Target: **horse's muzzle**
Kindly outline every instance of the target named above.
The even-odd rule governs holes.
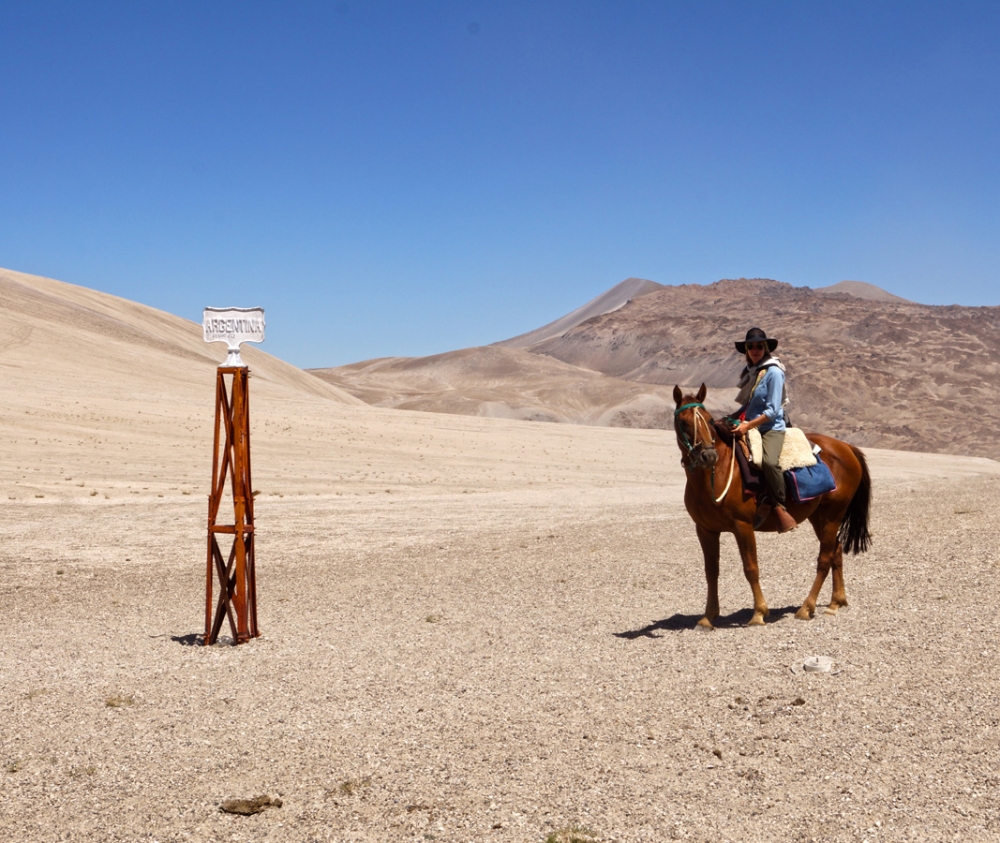
[[[714,467],[718,460],[718,454],[716,448],[706,448],[699,453],[697,463],[707,467]]]

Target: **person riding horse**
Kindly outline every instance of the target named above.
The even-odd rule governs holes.
[[[744,573],[753,594],[753,613],[749,625],[763,624],[770,613],[760,585],[756,530],[773,531],[782,528],[776,517],[769,517],[756,529],[753,524],[757,506],[747,494],[740,471],[733,471],[738,445],[711,416],[704,406],[708,387],[703,383],[696,393],[684,393],[678,384],[674,388],[674,430],[686,476],[684,506],[694,522],[703,553],[707,592],[704,616],[696,624],[710,630],[719,616],[720,534],[732,533],[739,548]],[[813,585],[795,616],[803,621],[814,617],[818,596],[831,571],[834,583],[827,613],[834,614],[847,604],[843,571],[845,554],[865,553],[871,545],[869,525],[872,481],[864,453],[853,445],[819,433],[804,434],[836,481],[832,490],[800,502],[789,496],[787,515],[799,522],[809,521],[820,543]]]
[[[795,528],[796,523],[785,507],[786,493],[785,478],[778,464],[785,436],[786,424],[784,407],[787,402],[784,365],[772,353],[778,345],[778,339],[768,338],[762,329],[754,327],[747,331],[744,341],[735,341],[736,350],[745,356],[746,364],[740,375],[739,384],[740,390],[736,399],[741,406],[737,416],[740,420],[733,433],[744,437],[752,428],[760,431],[762,442],[762,471],[768,494],[759,502],[753,528],[759,529],[774,508],[781,533]]]

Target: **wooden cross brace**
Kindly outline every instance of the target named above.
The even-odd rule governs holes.
[[[217,377],[212,486],[209,501],[206,576],[205,633],[203,643],[207,645],[216,643],[224,618],[228,620],[234,643],[242,643],[260,635],[257,622],[254,540],[253,494],[251,476],[249,426],[248,371],[245,367],[218,367]],[[217,518],[228,486],[231,493],[235,521],[230,524],[217,524]],[[232,535],[233,541],[227,559],[223,555],[218,539],[219,535]],[[213,606],[213,585],[217,575],[219,584],[218,597]],[[227,390],[226,375],[232,378],[231,391]]]

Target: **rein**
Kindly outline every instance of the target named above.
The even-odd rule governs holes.
[[[699,422],[705,431],[708,444],[715,450],[716,442],[709,423],[701,415],[698,410],[706,410],[701,402],[692,402],[680,406],[674,411],[675,421],[675,432],[679,434],[690,460],[694,450],[698,447]],[[686,431],[678,426],[678,420],[680,413],[689,409],[693,410],[694,423],[693,442],[688,439]],[[719,497],[713,499],[718,505],[724,499],[730,488],[734,474],[736,445],[735,440],[731,449],[731,457],[729,475],[726,485]],[[713,463],[711,473],[711,487],[714,493],[715,483],[715,467]],[[689,473],[694,471],[696,466],[684,462],[682,457],[682,462]]]

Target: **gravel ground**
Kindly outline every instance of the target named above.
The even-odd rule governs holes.
[[[809,530],[761,538],[762,584],[773,614],[764,628],[748,628],[751,598],[731,538],[723,542],[720,629],[695,630],[705,596],[699,548],[676,485],[664,487],[493,490],[476,493],[261,497],[257,508],[261,638],[243,646],[194,647],[203,617],[204,500],[140,496],[132,500],[4,501],[0,530],[0,839],[12,841],[526,841],[980,841],[1000,839],[1000,738],[997,676],[1000,543],[1000,477],[886,479],[876,469],[872,552],[846,561],[848,609],[804,623],[791,617],[812,581],[817,545]],[[282,804],[249,817],[222,813],[222,801],[260,795],[279,797]],[[836,672],[812,675],[799,668],[813,654],[832,657]]]

